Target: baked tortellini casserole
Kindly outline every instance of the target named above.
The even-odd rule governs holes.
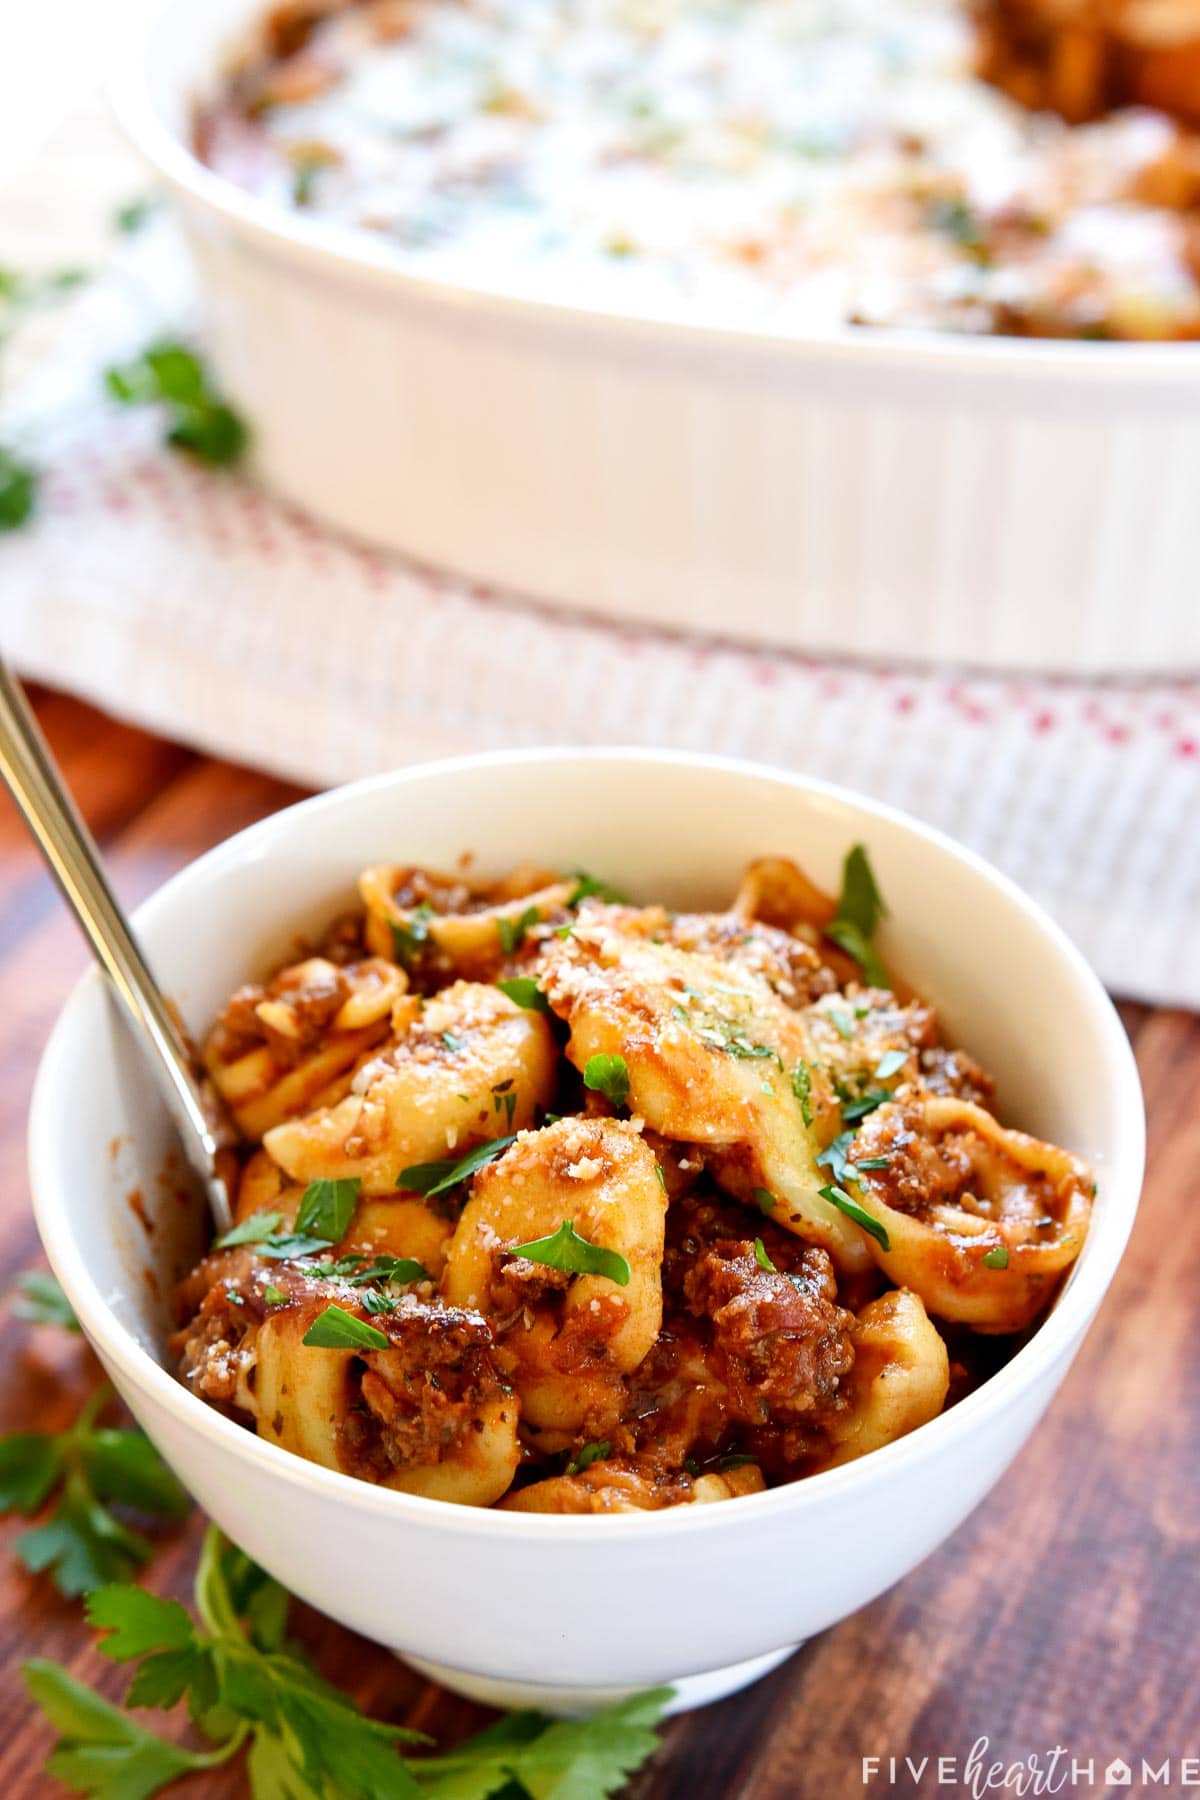
[[[1200,337],[1200,0],[546,0],[280,0],[241,44],[237,61],[196,114],[194,147],[211,168],[270,202],[393,247],[417,273],[449,283],[496,283],[567,304],[802,334],[852,325],[1041,337],[1176,340]]]
[[[724,1501],[849,1462],[922,1426],[989,1373],[1045,1310],[1085,1240],[1095,1190],[1089,1170],[1071,1154],[999,1123],[985,1071],[941,1038],[933,1009],[887,970],[873,939],[884,907],[865,849],[852,848],[836,900],[781,858],[751,864],[727,912],[679,912],[631,901],[593,878],[521,866],[499,881],[383,864],[360,875],[360,904],[302,958],[234,994],[204,1046],[204,1062],[243,1139],[230,1164],[236,1222],[177,1289],[179,1376],[193,1392],[269,1441],[325,1466],[397,1490],[453,1502],[531,1512],[616,1513]]]

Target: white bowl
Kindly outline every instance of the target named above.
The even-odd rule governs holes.
[[[548,600],[642,621],[824,652],[1086,671],[1171,671],[1200,666],[1200,620],[1191,579],[1200,551],[1200,346],[962,340],[949,335],[841,330],[820,338],[752,331],[693,308],[673,319],[544,301],[513,272],[481,266],[477,282],[445,287],[422,274],[420,260],[376,239],[258,201],[202,166],[188,148],[191,101],[214,84],[226,47],[264,8],[265,0],[153,0],[152,16],[122,52],[113,95],[124,130],[173,189],[194,255],[217,373],[254,423],[256,466],[270,486],[335,526],[442,567]],[[1129,595],[1137,594],[1137,631],[1129,631]]]
[[[176,1381],[164,1362],[165,1296],[172,1263],[200,1248],[199,1219],[160,1179],[168,1138],[164,1114],[97,974],[84,977],[65,1008],[43,1057],[32,1108],[29,1155],[42,1242],[88,1337],[132,1411],[205,1510],[276,1577],[315,1606],[476,1697],[567,1710],[670,1679],[687,1705],[730,1691],[903,1577],[965,1518],[1006,1468],[1060,1384],[1118,1264],[1137,1206],[1143,1163],[1143,1113],[1135,1065],[1119,1019],[1084,961],[1040,910],[981,860],[900,814],[826,785],[743,764],[666,753],[565,751],[502,754],[438,763],[372,779],[293,807],[247,830],[180,873],[137,912],[138,933],[193,1032],[203,1031],[231,990],[344,904],[359,866],[390,858],[446,864],[469,848],[485,871],[524,858],[601,873],[640,896],[702,906],[727,902],[745,860],[768,851],[791,854],[828,886],[851,842],[867,843],[893,915],[883,942],[895,965],[941,1008],[948,1030],[997,1075],[1004,1117],[1080,1152],[1099,1176],[1094,1228],[1061,1297],[1034,1337],[978,1391],[907,1438],[848,1466],[747,1499],[641,1516],[547,1517],[462,1508],[374,1487],[301,1460],[220,1416]],[[149,1239],[124,1197],[139,1185],[160,1224]]]

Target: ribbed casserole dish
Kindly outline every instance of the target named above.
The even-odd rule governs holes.
[[[264,203],[215,175],[189,149],[191,106],[217,79],[227,48],[261,11],[259,0],[161,0],[123,58],[114,96],[124,129],[172,187],[196,262],[217,374],[254,424],[256,468],[268,485],[333,526],[432,564],[562,606],[819,653],[1115,674],[1180,673],[1200,666],[1200,615],[1194,597],[1200,538],[1200,345],[1011,340],[850,328],[808,338],[691,316],[665,319],[553,302],[488,279],[448,286],[421,273],[417,259],[371,237]]]

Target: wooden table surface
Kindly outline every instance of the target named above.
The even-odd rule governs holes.
[[[1065,1791],[1101,1794],[1108,1761],[1200,1757],[1200,1021],[1184,1013],[1124,1006],[1149,1102],[1150,1156],[1142,1212],[1121,1272],[1064,1390],[1007,1477],[955,1537],[891,1593],[805,1647],[773,1675],[744,1693],[668,1726],[661,1752],[631,1788],[639,1800],[778,1800],[858,1793],[954,1794],[962,1782],[938,1784],[934,1765],[889,1787],[886,1767],[864,1790],[861,1757],[965,1757],[980,1736],[1004,1763],[1061,1745],[1077,1761],[1095,1760],[1096,1784]],[[42,694],[38,708],[51,741],[130,905],[211,844],[299,796],[282,781],[205,758],[104,717],[70,698]],[[36,1063],[53,1018],[85,961],[81,945],[8,802],[0,800],[0,1285],[39,1260],[24,1163],[25,1118]],[[28,1706],[17,1668],[26,1655],[53,1656],[113,1694],[122,1681],[91,1649],[77,1608],[0,1556],[0,1794],[26,1800],[55,1791],[41,1770],[51,1734]],[[85,1349],[64,1333],[20,1324],[5,1312],[0,1324],[0,1430],[51,1428],[67,1420],[97,1375]],[[391,1656],[310,1614],[302,1622],[324,1668],[374,1712],[453,1739],[488,1715],[426,1684]],[[187,1595],[201,1521],[165,1540],[149,1579],[160,1591]],[[189,1792],[221,1799],[247,1791],[237,1770],[191,1782]]]

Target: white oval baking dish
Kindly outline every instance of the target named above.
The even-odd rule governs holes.
[[[113,95],[124,130],[173,189],[197,266],[215,369],[254,425],[256,469],[267,484],[332,526],[440,567],[541,599],[638,621],[825,653],[1098,673],[1178,673],[1200,667],[1200,613],[1193,596],[1200,541],[1200,346],[1058,343],[846,330],[818,338],[775,335],[693,317],[668,320],[549,302],[488,279],[449,288],[422,275],[418,260],[379,241],[262,203],[210,172],[188,149],[190,105],[218,74],[225,49],[259,12],[262,0],[156,0],[121,60]]]

